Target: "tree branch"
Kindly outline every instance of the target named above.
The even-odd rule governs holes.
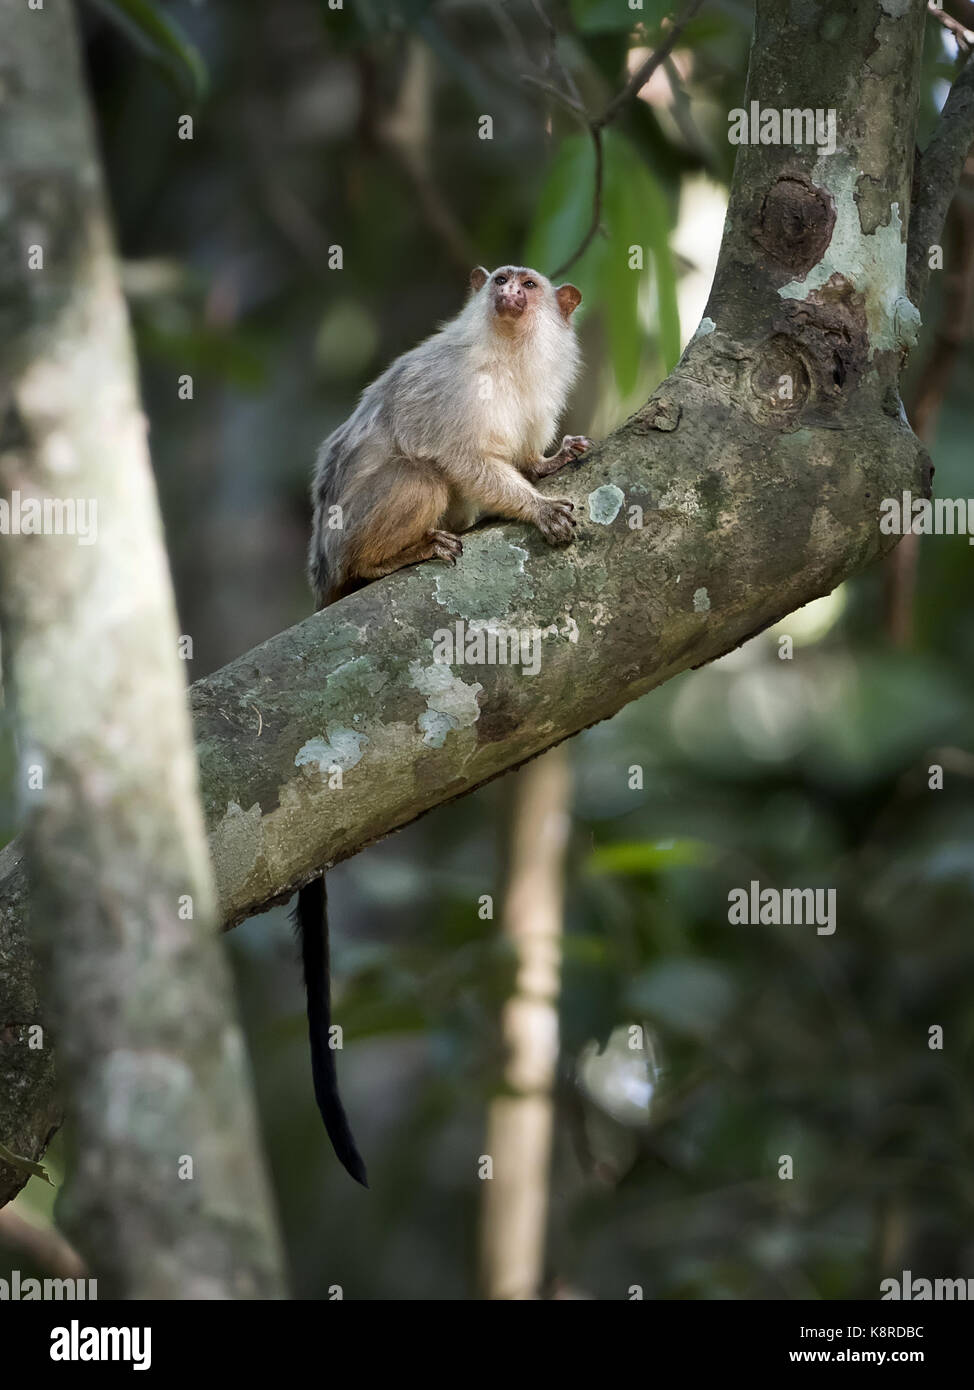
[[[966,160],[974,144],[974,55],[970,55],[953,83],[933,134],[923,152],[917,155],[913,186],[913,208],[909,235],[907,292],[912,301],[919,305],[924,298],[930,273],[929,258],[931,247],[940,244],[947,212]]]
[[[745,145],[739,150],[724,241],[707,315],[671,377],[604,444],[545,485],[575,501],[581,522],[575,546],[553,551],[529,527],[491,525],[469,533],[456,570],[425,564],[370,585],[258,647],[191,689],[205,814],[223,918],[231,926],[373,841],[551,747],[683,671],[712,660],[860,570],[897,541],[878,530],[881,499],[928,488],[929,458],[901,416],[897,381],[914,326],[905,296],[906,247],[899,223],[908,220],[923,7],[895,16],[878,0],[849,8],[846,0],[825,0],[806,26],[775,0],[759,0],[746,99],[813,108],[837,106],[841,146],[821,161],[815,147]],[[436,663],[433,646],[458,623],[543,631],[539,670],[529,677],[517,665]],[[0,894],[21,892],[15,849],[0,854]],[[17,910],[0,918],[7,942],[22,943]]]
[[[89,1271],[77,1253],[56,1229],[36,1226],[20,1215],[15,1207],[0,1210],[0,1249],[4,1248],[38,1265],[46,1274],[63,1279],[79,1279],[89,1277]]]
[[[960,21],[945,11],[933,0],[928,0],[927,6],[928,12],[934,20],[940,24],[955,40],[962,53],[966,53],[971,50],[974,39],[974,33]]]
[[[559,65],[557,69],[561,74],[566,90],[561,90],[549,83],[526,75],[522,80],[538,86],[566,106],[585,125],[593,142],[595,158],[593,177],[593,210],[590,225],[576,249],[551,275],[552,280],[560,279],[580,259],[600,230],[603,195],[604,163],[602,133],[651,78],[660,65],[666,61],[689,23],[702,6],[704,0],[690,0],[686,11],[670,28],[665,39],[640,66],[621,90],[609,103],[600,115],[592,116],[582,102],[575,84]],[[544,17],[552,35],[555,31],[544,13],[540,0],[536,0],[536,10]],[[554,38],[551,46],[554,53]]]
[[[428,227],[453,265],[462,276],[467,277],[478,259],[472,243],[441,191],[433,175],[430,156],[430,141],[432,122],[432,67],[429,48],[413,37],[407,44],[402,75],[395,108],[378,125],[379,138],[397,161],[413,188],[419,208]]]
[[[604,128],[614,120],[629,101],[635,98],[672,51],[690,22],[701,8],[705,0],[689,0],[687,8],[678,20],[673,23],[663,41],[632,75],[629,81],[610,102],[594,123],[600,128]]]
[[[949,390],[955,365],[970,334],[974,315],[974,200],[969,189],[950,204],[944,230],[949,269],[945,274],[944,291],[940,298],[940,316],[922,368],[915,381],[912,398],[907,403],[908,418],[917,435],[928,447],[932,447],[940,414]],[[906,647],[913,638],[915,597],[921,536],[909,533],[885,560],[884,587],[885,628],[891,642]]]

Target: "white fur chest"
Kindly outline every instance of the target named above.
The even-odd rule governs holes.
[[[552,435],[567,394],[570,375],[537,351],[512,352],[505,343],[503,353],[479,353],[474,372],[475,396],[471,411],[473,432],[479,447],[486,453],[501,453],[515,460],[539,455]]]

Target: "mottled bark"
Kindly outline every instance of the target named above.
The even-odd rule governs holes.
[[[30,947],[27,906],[28,888],[22,846],[14,843],[0,852],[0,1057],[0,1142],[8,1151],[32,1162],[42,1155],[61,1121],[62,1109],[57,1091],[53,1048],[45,1042],[35,963]],[[14,1168],[0,1161],[0,1206],[28,1182],[30,1171],[24,1168]]]
[[[0,536],[0,610],[6,683],[13,700],[21,764],[31,934],[40,962],[40,1009],[23,958],[12,960],[23,924],[5,897],[2,1000],[3,1106],[0,1142],[36,1157],[50,1125],[50,1053],[56,1045],[69,1119],[69,1180],[59,1214],[105,1293],[126,1297],[187,1298],[269,1296],[280,1290],[279,1257],[228,970],[220,949],[172,597],[149,462],[125,308],[117,278],[71,9],[65,0],[31,10],[20,0],[0,0],[0,28],[4,36],[0,176],[4,200],[0,286],[5,373],[0,400],[0,483],[4,497],[86,500],[89,544],[76,534]],[[26,1114],[21,1091],[34,1085],[36,1113]],[[40,1058],[30,1048],[39,1022],[45,1027]]]
[[[916,303],[922,302],[930,274],[929,258],[932,247],[941,243],[946,216],[965,162],[970,156],[974,139],[974,55],[971,55],[954,82],[932,137],[917,159],[914,182],[915,212],[910,224],[908,275],[908,291]]]
[[[863,568],[896,542],[878,530],[880,501],[928,486],[929,459],[903,417],[898,375],[919,323],[905,289],[923,0],[829,0],[798,6],[760,0],[746,98],[771,108],[836,108],[838,146],[832,156],[781,145],[745,146],[739,154],[719,267],[705,318],[676,369],[639,411],[587,458],[543,484],[544,490],[574,499],[580,520],[577,543],[554,551],[529,527],[493,524],[468,536],[456,570],[427,564],[370,586],[265,643],[192,688],[204,804],[223,919],[229,925],[289,894],[313,874],[616,711],[677,673],[712,660]],[[528,676],[515,664],[440,665],[434,658],[438,632],[460,623],[542,631],[540,669]]]

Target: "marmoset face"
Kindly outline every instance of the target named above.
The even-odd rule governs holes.
[[[546,290],[550,289],[547,280],[536,271],[522,267],[505,266],[498,269],[490,276],[489,291],[493,312],[500,318],[519,319],[537,307],[543,301]]]

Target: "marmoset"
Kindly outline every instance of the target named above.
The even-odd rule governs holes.
[[[575,523],[571,501],[544,496],[533,485],[592,447],[582,436],[565,436],[555,454],[543,456],[579,369],[580,358],[572,317],[582,295],[573,284],[554,287],[542,274],[524,267],[504,266],[492,273],[479,266],[470,275],[470,293],[463,310],[428,339],[400,357],[364,391],[352,415],[320,445],[312,489],[314,516],[308,571],[319,610],[370,581],[428,559],[455,564],[463,549],[459,535],[484,515],[530,521],[554,546],[572,541]],[[341,1162],[356,1180],[367,1186],[365,1166],[356,1147],[338,1092],[334,1050],[330,1044],[330,978],[325,888],[323,875],[301,889],[295,914],[302,948],[315,1096],[329,1136]]]

